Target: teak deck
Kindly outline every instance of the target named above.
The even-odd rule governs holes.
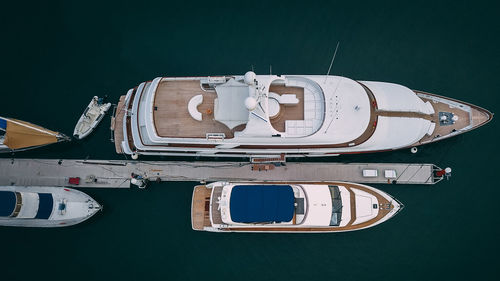
[[[297,99],[299,100],[298,104],[294,105],[280,105],[280,111],[278,115],[270,120],[272,125],[274,129],[280,132],[285,132],[285,120],[304,120],[304,89],[299,87],[288,87],[280,85],[273,85],[269,87],[269,91],[280,95],[285,94],[295,94]]]
[[[216,91],[205,91],[201,89],[200,80],[190,80],[188,81],[161,81],[156,92],[154,103],[156,109],[153,114],[155,126],[158,135],[162,137],[205,138],[207,133],[224,133],[227,138],[233,138],[233,132],[225,125],[214,120],[213,110],[214,108],[214,100],[217,96]],[[192,118],[188,111],[188,104],[191,98],[199,94],[203,94],[203,102],[198,106],[198,110],[202,115],[202,122]],[[238,127],[234,129],[242,129]]]
[[[226,138],[234,138],[234,131],[242,131],[245,127],[245,125],[238,126],[231,130],[226,126],[218,121],[214,120],[214,101],[217,95],[214,90],[208,91],[201,88],[199,80],[190,80],[188,81],[161,81],[156,92],[154,104],[155,110],[153,115],[156,129],[159,136],[175,138],[175,137],[192,138],[205,138],[207,133],[224,133]],[[280,111],[279,115],[271,120],[272,127],[281,132],[285,132],[285,120],[304,120],[304,89],[296,87],[272,86],[270,90],[278,94],[295,94],[299,101],[297,105],[280,105]],[[188,111],[188,104],[191,98],[199,94],[203,95],[203,102],[198,106],[198,110],[202,115],[202,122],[192,118]]]
[[[441,102],[435,101],[421,97],[421,99],[425,102],[429,101],[434,108],[435,112],[431,117],[431,121],[433,121],[436,125],[434,131],[431,135],[427,135],[422,138],[417,144],[422,144],[430,142],[433,140],[442,136],[445,136],[455,131],[458,131],[470,125],[474,128],[483,124],[490,118],[489,116],[477,109],[478,108],[470,104],[471,110],[470,116],[469,113],[459,108],[451,107],[447,104]],[[459,117],[458,119],[454,124],[445,126],[440,126],[439,117],[439,112],[450,112]],[[423,93],[417,91],[415,93]]]
[[[113,129],[114,139],[115,148],[117,153],[123,153],[122,147],[121,146],[121,142],[124,140],[123,121],[125,114],[126,111],[125,106],[125,96],[121,96],[119,100],[119,102],[116,109],[115,116],[116,117],[112,118],[112,123],[111,128]]]
[[[210,201],[211,189],[204,188],[200,188],[196,187],[193,193],[192,204],[192,215],[191,213],[192,221],[192,225],[193,229],[198,230],[204,229],[203,227],[211,225],[209,215],[209,211],[207,207],[209,208]]]

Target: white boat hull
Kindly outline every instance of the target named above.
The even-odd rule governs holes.
[[[343,182],[266,182],[262,183],[254,182],[216,182],[206,185],[196,186],[193,192],[191,211],[191,222],[193,230],[215,232],[291,233],[323,233],[355,231],[375,226],[389,220],[402,210],[404,206],[388,194],[369,186],[365,185]],[[293,189],[293,199],[282,190]],[[233,196],[235,188],[240,188],[240,196]],[[258,189],[257,193],[252,194],[251,189]],[[273,189],[268,194],[266,189]]]
[[[4,186],[0,186],[0,192],[12,192],[16,194],[17,201],[17,205],[21,204],[20,209],[16,209],[10,216],[0,216],[0,225],[5,226],[30,227],[61,227],[74,225],[82,222],[88,219],[97,213],[103,207],[92,198],[83,192],[74,189],[54,187],[46,187]],[[52,203],[51,209],[47,204],[47,200]]]
[[[79,119],[75,127],[73,135],[76,139],[82,139],[86,137],[95,130],[95,129],[102,120],[106,113],[111,107],[111,103],[99,104],[97,102],[98,98],[96,95],[91,101]]]
[[[215,100],[224,98],[228,90],[217,92],[218,87],[243,87],[241,76],[220,77],[216,85],[201,98],[199,93],[207,82],[216,78],[194,77],[178,78],[160,77],[129,90],[126,96],[121,98],[113,124],[117,152],[132,155],[134,159],[140,155],[188,156],[203,157],[282,157],[319,157],[346,154],[387,151],[412,147],[448,138],[482,126],[491,120],[493,115],[485,109],[463,102],[419,91],[414,91],[396,84],[353,80],[342,77],[330,77],[307,75],[289,76],[257,76],[258,80],[269,89],[276,87],[301,90],[304,97],[300,97],[299,106],[284,89],[281,96],[273,92],[258,94],[260,99],[276,96],[286,105],[278,105],[283,109],[298,107],[304,114],[290,114],[285,120],[284,128],[275,125],[265,102],[258,115],[253,108],[247,115],[225,116],[225,110],[218,110],[218,114]],[[218,96],[212,103],[202,104],[214,95]],[[249,85],[250,97],[255,86]],[[336,85],[344,84],[337,93]],[[177,83],[176,88],[167,86]],[[231,106],[227,106],[227,111],[231,111]],[[235,104],[242,104],[241,99]]]

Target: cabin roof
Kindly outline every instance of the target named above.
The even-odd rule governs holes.
[[[230,208],[231,220],[235,222],[246,223],[271,222],[286,222],[292,220],[294,213],[294,195],[292,187],[288,185],[236,185],[231,189]]]

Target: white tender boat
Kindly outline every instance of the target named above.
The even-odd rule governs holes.
[[[0,153],[5,153],[22,151],[36,148],[63,141],[68,141],[71,139],[62,133],[52,131],[42,127],[23,121],[11,118],[0,117]]]
[[[121,97],[112,125],[117,152],[134,156],[147,155],[215,156],[232,157],[276,157],[329,156],[342,154],[384,151],[412,147],[437,141],[475,129],[489,122],[493,116],[489,111],[468,103],[416,90],[411,90],[401,85],[379,82],[359,81],[337,76],[299,75],[256,75],[251,71],[242,76],[202,77],[160,77],[129,90],[126,96]]]
[[[365,185],[342,182],[314,183],[287,182],[279,183],[241,183],[218,182],[206,185],[196,186],[193,193],[192,206],[192,229],[217,232],[343,232],[368,228],[379,224],[391,218],[401,210],[403,206],[395,199],[381,191]]]
[[[86,194],[80,191],[68,188],[52,187],[42,187],[4,186],[0,186],[0,225],[5,226],[38,227],[53,227],[70,226],[85,221],[91,217],[102,208],[96,201]]]
[[[106,113],[109,109],[111,107],[111,103],[104,103],[102,99],[95,96],[93,98],[81,116],[75,127],[74,131],[73,136],[78,139],[82,139],[89,135],[97,126],[102,120]]]

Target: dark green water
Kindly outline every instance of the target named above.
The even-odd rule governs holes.
[[[3,3],[0,17],[2,40],[0,45],[1,115],[18,118],[70,134],[81,112],[92,96],[107,94],[114,102],[131,87],[160,75],[193,76],[224,74],[242,74],[253,65],[257,73],[268,73],[270,63],[275,74],[322,74],[326,72],[336,41],[342,42],[332,73],[362,80],[388,81],[470,102],[498,112],[500,90],[498,45],[500,41],[499,8],[494,1],[404,2],[357,1],[317,2],[201,1],[115,2],[78,4],[71,1],[20,3]],[[146,190],[83,190],[105,205],[104,212],[79,226],[57,229],[27,229],[0,227],[1,255],[1,280],[299,280],[482,280],[499,278],[499,207],[500,189],[498,183],[498,119],[484,127],[456,138],[421,147],[417,156],[406,150],[388,153],[321,159],[325,161],[396,162],[435,163],[443,167],[452,166],[453,178],[434,186],[376,186],[401,200],[407,207],[393,219],[369,230],[337,234],[218,234],[192,231],[190,225],[190,204],[193,182],[154,184]],[[62,144],[26,153],[19,153],[14,157],[120,159],[109,139],[108,119],[93,135],[81,143]]]

